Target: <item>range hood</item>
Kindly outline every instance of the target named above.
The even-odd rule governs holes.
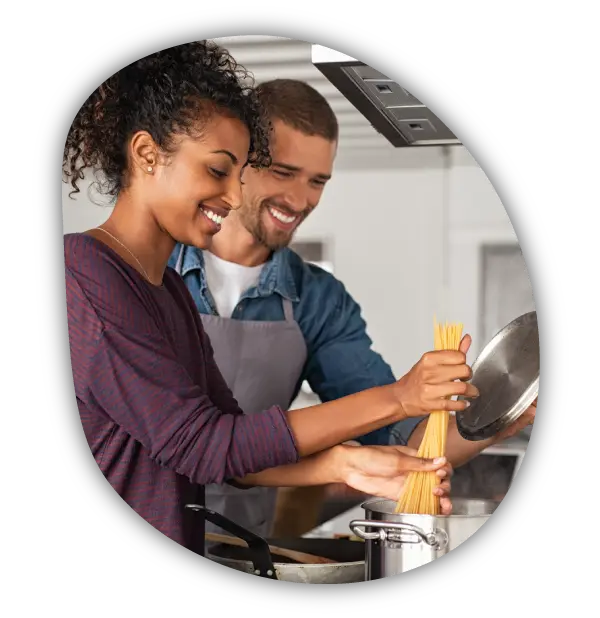
[[[352,57],[319,45],[313,45],[311,52],[313,65],[326,77],[371,124],[380,133],[395,147],[437,146],[444,145],[460,145],[460,141],[431,111],[401,86],[386,76]]]

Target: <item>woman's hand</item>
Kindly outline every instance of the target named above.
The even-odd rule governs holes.
[[[352,488],[367,494],[396,501],[399,499],[403,486],[410,472],[417,471],[436,471],[441,483],[434,490],[434,494],[440,497],[441,514],[448,515],[452,510],[452,505],[449,497],[452,468],[443,457],[433,461],[417,457],[417,451],[408,447],[396,446],[360,446],[342,445],[332,449],[332,465],[336,466],[340,481]]]
[[[468,407],[468,402],[449,399],[450,397],[459,395],[469,398],[477,397],[479,393],[476,387],[466,381],[472,377],[472,370],[466,363],[466,354],[471,344],[471,337],[467,334],[462,340],[458,351],[449,350],[433,351],[425,353],[417,364],[393,386],[396,392],[398,399],[406,417],[422,416],[438,410],[461,411]]]

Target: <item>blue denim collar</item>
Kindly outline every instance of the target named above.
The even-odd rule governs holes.
[[[244,298],[252,298],[268,296],[276,293],[292,302],[298,302],[299,298],[290,263],[290,249],[284,248],[274,252],[266,263],[261,272],[257,286],[249,290],[244,294]],[[200,270],[202,274],[201,281],[201,291],[206,294],[207,288],[203,251],[194,247],[186,246],[181,246],[177,258],[176,270],[183,276],[194,270]]]

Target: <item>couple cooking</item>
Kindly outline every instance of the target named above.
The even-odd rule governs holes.
[[[84,233],[64,235],[69,335],[75,390],[85,435],[100,469],[120,496],[151,525],[184,546],[204,556],[204,523],[187,517],[184,504],[201,503],[265,537],[273,527],[278,487],[299,488],[341,483],[370,495],[396,500],[409,471],[437,469],[443,513],[450,513],[450,469],[471,459],[491,444],[515,434],[534,420],[535,406],[498,437],[477,443],[462,440],[453,421],[448,434],[447,458],[430,462],[416,457],[428,414],[436,409],[463,410],[466,403],[445,398],[457,395],[477,397],[466,358],[470,337],[463,338],[460,351],[429,351],[400,379],[373,349],[358,305],[334,276],[304,261],[287,247],[296,229],[317,205],[332,173],[339,130],[334,113],[320,94],[303,82],[280,79],[253,88],[243,67],[215,43],[203,41],[173,47],[134,62],[105,81],[84,103],[70,128],[63,157],[63,174],[76,193],[85,172],[94,170],[103,189],[117,200],[105,224]],[[304,409],[288,410],[305,379],[323,403]]]

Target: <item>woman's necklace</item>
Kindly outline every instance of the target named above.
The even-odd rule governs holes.
[[[150,278],[139,260],[133,252],[122,242],[108,231],[101,227],[97,227],[93,229],[95,229],[103,232],[106,234],[123,247],[133,257],[140,267],[147,280],[152,283]]]

